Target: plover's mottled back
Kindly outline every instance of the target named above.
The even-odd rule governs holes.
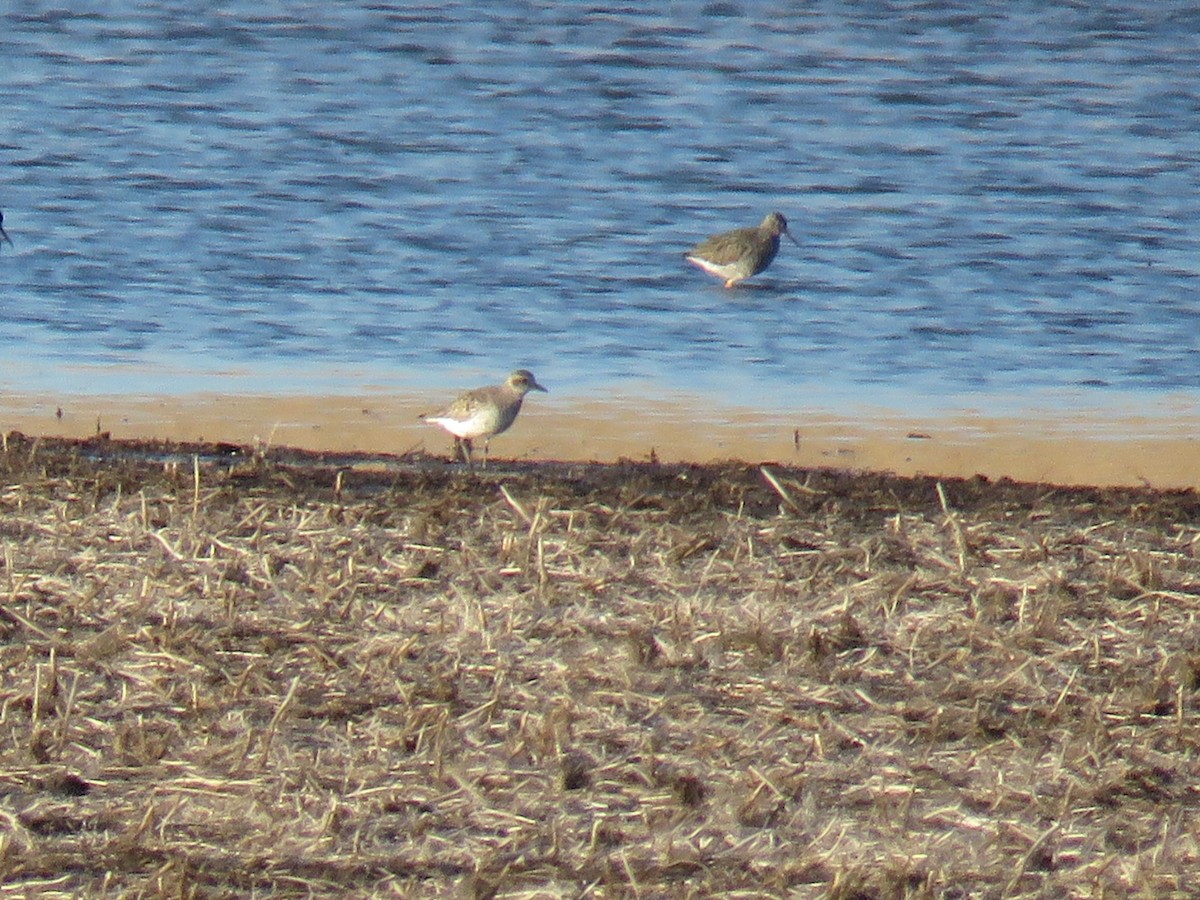
[[[528,370],[521,369],[513,372],[503,384],[483,387],[466,392],[441,411],[423,416],[425,422],[438,425],[454,436],[456,453],[461,453],[467,462],[471,463],[472,441],[481,437],[484,441],[485,465],[490,438],[507,430],[514,422],[520,410],[525,395],[532,390],[548,392]]]
[[[725,280],[725,287],[729,288],[744,279],[760,273],[769,266],[778,252],[781,235],[787,235],[790,240],[799,245],[788,231],[787,222],[783,215],[773,211],[756,227],[738,229],[709,237],[685,255],[686,259],[706,271]]]

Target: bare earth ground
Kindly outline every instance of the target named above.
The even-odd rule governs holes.
[[[0,877],[4,896],[838,897],[1190,897],[1200,875],[1200,631],[1200,499],[1192,490],[1104,489],[721,464],[499,464],[474,472],[418,456],[364,461],[292,451],[25,438],[12,433],[0,453],[4,599],[0,606]]]

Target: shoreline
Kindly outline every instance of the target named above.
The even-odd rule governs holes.
[[[668,463],[769,462],[794,467],[950,477],[984,477],[1078,486],[1135,486],[1161,489],[1200,488],[1200,417],[1096,413],[987,416],[974,411],[919,416],[880,409],[853,415],[801,410],[778,414],[739,408],[710,408],[697,419],[698,405],[687,398],[652,401],[623,398],[579,402],[540,395],[526,405],[513,429],[492,441],[494,459],[602,463],[655,460]],[[103,433],[114,439],[228,443],[264,449],[283,446],[317,452],[449,456],[452,441],[440,429],[419,422],[419,414],[445,401],[444,392],[403,395],[366,392],[357,395],[279,396],[204,394],[185,396],[89,396],[57,399],[12,395],[0,399],[2,427],[34,436],[85,439]]]

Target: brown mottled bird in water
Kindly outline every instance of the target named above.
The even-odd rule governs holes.
[[[524,397],[531,390],[548,392],[527,369],[513,371],[503,384],[481,387],[464,393],[441,411],[423,416],[425,422],[438,425],[454,436],[456,455],[461,451],[464,459],[470,464],[473,439],[484,438],[484,465],[486,463],[490,438],[507,430],[514,422],[521,408]]]
[[[0,237],[12,247],[13,243],[5,231],[3,227],[3,214],[4,213],[0,212]]]
[[[781,235],[785,235],[799,246],[798,242],[789,233],[786,219],[779,212],[771,212],[758,227],[742,228],[712,236],[684,255],[687,260],[708,272],[725,280],[725,288],[733,287],[737,282],[762,272],[769,266],[778,252]]]

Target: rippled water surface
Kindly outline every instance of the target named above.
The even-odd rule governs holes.
[[[818,396],[893,397],[917,404],[1043,390],[1095,401],[1105,392],[1199,394],[1200,12],[1189,3],[1065,4],[719,2],[596,6],[578,3],[366,4],[234,1],[222,3],[11,3],[0,14],[0,202],[14,246],[0,248],[0,388],[185,392],[235,374],[292,392],[330,382],[429,386],[526,366],[564,393],[632,384],[666,391],[715,390],[732,403],[797,405]],[[771,270],[732,291],[687,265],[680,253],[712,231],[756,223],[773,208],[787,215],[800,248],[786,242]]]

